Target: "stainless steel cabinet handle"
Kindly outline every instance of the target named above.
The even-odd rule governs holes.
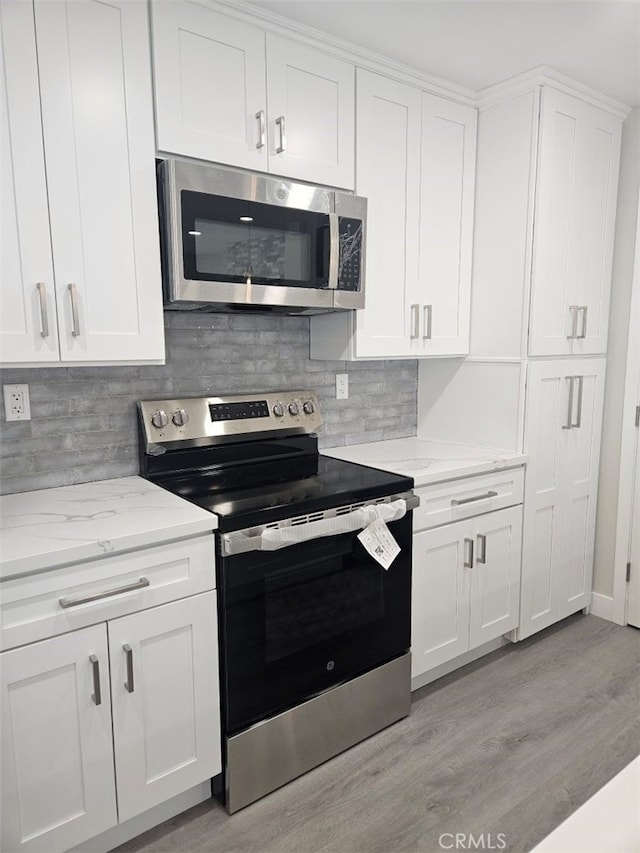
[[[285,122],[285,118],[283,115],[276,118],[275,123],[279,128],[279,144],[276,148],[276,153],[282,153],[286,151],[286,145]]]
[[[418,339],[419,335],[419,304],[413,304],[410,306],[411,314],[411,321],[412,331],[410,335],[410,340]]]
[[[134,692],[134,682],[133,659],[133,651],[129,644],[123,644],[122,648],[125,653],[126,657],[127,678],[124,684],[125,689],[130,693]]]
[[[256,148],[259,149],[265,146],[266,142],[266,124],[265,111],[261,110],[254,115],[258,122],[258,141],[256,144]]]
[[[569,383],[567,418],[565,424],[563,424],[562,429],[570,429],[574,426],[572,422],[573,416],[573,409],[574,387],[574,376],[567,376],[566,378]]]
[[[576,335],[577,339],[582,339],[586,338],[587,326],[587,318],[588,306],[579,306],[577,313],[582,313],[582,323],[581,330],[580,334]]]
[[[78,308],[77,291],[76,285],[72,283],[68,283],[68,290],[70,295],[72,319],[72,336],[76,337],[81,334],[80,329]]]
[[[98,706],[102,703],[101,694],[100,676],[99,667],[99,661],[96,655],[94,654],[89,656],[89,660],[92,665],[92,669],[94,692],[91,697],[96,706]]]
[[[571,423],[571,427],[581,428],[582,407],[583,397],[583,388],[584,376],[577,376],[573,379],[577,379],[578,385],[577,410],[577,414],[576,421]]]
[[[498,493],[495,491],[491,490],[479,495],[461,499],[451,499],[451,506],[458,506],[494,497],[496,497]]]
[[[70,598],[59,598],[59,605],[64,609],[99,600],[105,598],[144,588],[150,586],[150,581],[142,576],[139,580],[128,585],[74,599]]]
[[[48,337],[49,333],[48,314],[46,292],[46,286],[44,282],[38,282],[36,286],[38,294],[40,313],[41,331],[40,333],[42,338]]]
[[[572,316],[571,333],[566,337],[569,339],[575,339],[577,336],[577,326],[578,318],[579,306],[575,305],[568,306]]]
[[[423,306],[424,315],[423,319],[424,329],[423,340],[430,340],[432,337],[432,310],[433,306],[430,304]]]
[[[478,534],[477,537],[478,544],[476,560],[477,563],[486,564],[486,535],[482,534]]]
[[[467,568],[473,568],[474,547],[474,543],[473,539],[469,538],[464,538],[465,553],[465,559],[463,565]]]

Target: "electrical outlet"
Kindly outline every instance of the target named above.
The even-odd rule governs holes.
[[[29,393],[29,386],[26,384],[16,384],[12,385],[3,385],[5,412],[5,417],[6,421],[22,421],[31,419]]]
[[[348,399],[348,374],[336,374],[336,399]]]

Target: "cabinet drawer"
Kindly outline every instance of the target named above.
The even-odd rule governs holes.
[[[523,501],[524,483],[524,467],[518,467],[488,474],[479,475],[436,484],[414,490],[420,497],[420,505],[414,512],[413,519],[414,531],[425,529],[460,520],[484,513],[518,504]]]
[[[5,582],[1,586],[2,598],[0,605],[0,649],[7,649],[107,620],[215,588],[215,552],[213,535],[205,534],[111,557],[85,562]]]

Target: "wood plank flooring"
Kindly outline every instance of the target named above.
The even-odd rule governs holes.
[[[509,853],[528,851],[640,753],[640,630],[618,626],[593,616],[577,615],[519,644],[506,647],[412,694],[412,715],[229,818],[218,801],[210,800],[121,846],[118,851],[221,853],[406,853],[413,851],[437,853],[454,843],[448,833],[484,834],[482,849],[503,849]]]

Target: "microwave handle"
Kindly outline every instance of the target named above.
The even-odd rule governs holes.
[[[337,289],[338,285],[338,278],[340,254],[339,223],[339,215],[334,212],[328,213],[329,219],[329,238],[330,242],[329,251],[329,264],[328,289]]]

